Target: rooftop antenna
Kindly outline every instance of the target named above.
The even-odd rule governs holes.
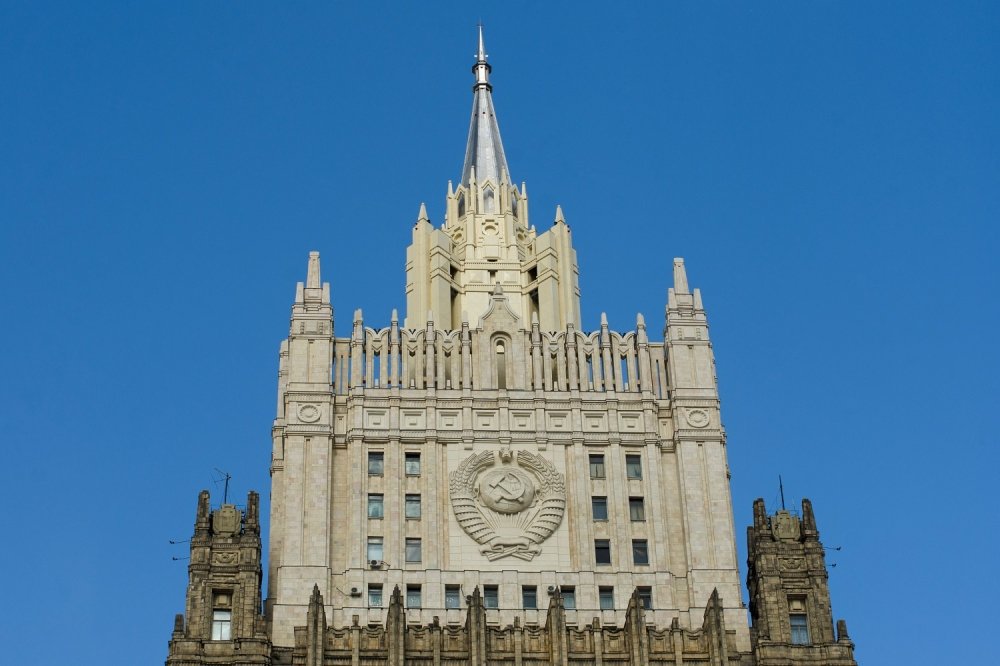
[[[214,468],[216,472],[217,472],[224,477],[224,495],[223,504],[228,503],[228,495],[229,483],[232,477],[229,473],[219,469],[220,468]]]
[[[779,473],[779,489],[781,501],[782,511],[786,510],[785,501],[782,478]]]

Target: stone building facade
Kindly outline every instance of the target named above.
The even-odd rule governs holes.
[[[211,512],[207,492],[199,496],[185,614],[177,617],[166,664],[458,665],[741,664],[853,664],[853,647],[842,622],[834,632],[824,560],[811,505],[804,503],[801,518],[783,510],[770,517],[758,500],[749,534],[750,625],[741,594],[726,451],[707,318],[699,290],[690,288],[683,259],[675,259],[661,341],[651,340],[641,314],[629,330],[613,330],[603,315],[598,331],[581,331],[577,261],[569,228],[558,208],[551,228],[539,234],[530,222],[526,186],[512,183],[493,104],[487,59],[480,35],[468,145],[460,184],[449,183],[444,223],[435,228],[421,205],[406,258],[407,309],[402,326],[395,311],[387,325],[370,326],[356,310],[350,337],[336,338],[330,285],[321,280],[319,253],[310,253],[305,281],[297,286],[289,334],[280,349],[277,414],[272,431],[270,517],[265,600],[257,494],[251,493],[244,511],[229,504]]]

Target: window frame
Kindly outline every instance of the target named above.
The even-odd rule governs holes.
[[[640,454],[626,454],[625,458],[626,474],[627,479],[634,480],[643,480],[642,457]]]
[[[384,476],[384,470],[385,456],[384,451],[369,451],[367,460],[368,466],[367,468],[369,476],[375,476],[380,477]],[[378,471],[373,471],[373,465],[377,460],[377,465]]]
[[[631,522],[646,522],[645,511],[644,497],[640,496],[629,496],[629,514]]]
[[[614,595],[614,586],[599,586],[598,589],[599,604],[599,609],[603,611],[606,610],[615,610]]]
[[[633,565],[645,566],[650,564],[648,541],[647,539],[632,539],[632,553]],[[645,561],[638,561],[642,559]]]
[[[445,597],[444,604],[446,610],[461,609],[461,585],[445,585]]]
[[[563,605],[565,609],[570,610],[576,609],[576,590],[575,586],[560,586],[560,591],[563,601]]]
[[[404,543],[404,560],[406,564],[418,564],[422,562],[422,541],[420,538],[412,537],[406,537]],[[412,559],[411,557],[414,552],[416,556],[416,559]]]
[[[499,587],[496,585],[483,585],[483,602],[484,608],[491,609],[499,609]]]
[[[383,607],[384,600],[383,593],[383,585],[380,583],[369,583],[367,587],[367,595],[368,607],[373,608],[379,608]]]
[[[592,496],[592,519],[595,521],[600,521],[604,522],[608,521],[608,513],[607,496]],[[603,516],[598,516],[598,507],[602,507],[603,512]]]
[[[602,566],[610,566],[612,563],[610,539],[595,539],[594,544],[595,564]],[[606,553],[606,561],[601,561],[602,557],[601,558],[602,553]]]
[[[537,586],[533,585],[523,585],[521,589],[522,593],[522,608],[526,610],[537,610],[538,606]]]
[[[410,452],[404,452],[404,472],[405,476],[411,476],[416,477],[421,476],[422,470],[421,452]],[[411,463],[415,463],[415,471],[411,471]]]
[[[406,520],[420,520],[422,517],[422,506],[421,495],[418,493],[407,493],[404,498],[404,515]],[[411,515],[411,509],[415,506],[415,515]]]
[[[589,474],[591,479],[607,479],[606,468],[605,454],[589,454],[588,460],[589,466]]]
[[[380,536],[368,536],[366,543],[366,560],[370,562],[375,561],[381,562],[384,561],[384,537]],[[373,549],[377,549],[377,557],[373,553]]]
[[[379,520],[384,519],[385,510],[384,509],[384,493],[368,493],[367,498],[367,515],[368,519],[374,519]],[[377,515],[373,515],[373,511],[377,506]]]
[[[422,586],[419,584],[406,584],[406,608],[422,608]],[[415,604],[411,602],[415,598],[416,602]]]
[[[645,610],[652,610],[653,607],[652,602],[652,586],[637,586],[637,594],[640,605]]]
[[[213,608],[212,615],[211,640],[232,640],[232,608]]]

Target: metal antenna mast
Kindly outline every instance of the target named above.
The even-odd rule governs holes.
[[[779,473],[779,489],[781,501],[782,510],[786,510],[785,501],[782,478]]]

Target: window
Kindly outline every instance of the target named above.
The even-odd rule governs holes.
[[[460,609],[461,595],[460,587],[456,585],[446,585],[445,590],[445,609]]]
[[[806,645],[810,644],[805,599],[801,597],[794,597],[789,599],[791,638],[792,644]]]
[[[647,540],[643,539],[632,539],[633,563],[636,565],[649,565],[649,560],[648,547]]]
[[[642,608],[648,610],[652,609],[652,591],[651,587],[645,587],[641,586],[637,588],[638,598]]]
[[[593,479],[605,479],[605,463],[603,454],[593,454],[589,456],[590,472],[590,477]]]
[[[596,564],[611,564],[611,557],[610,544],[609,540],[603,539],[595,540],[595,560]]]
[[[605,521],[608,519],[607,508],[607,498],[604,496],[592,496],[592,518],[596,521]]]
[[[420,608],[422,604],[421,595],[421,585],[407,585],[406,587],[406,606],[409,608]]]
[[[404,466],[405,464],[405,474],[408,476],[419,476],[421,473],[421,454],[418,452],[407,452],[405,455]]]
[[[629,501],[630,521],[639,522],[645,521],[644,505],[644,501],[642,497],[630,497]]]
[[[212,640],[230,640],[231,636],[231,610],[227,609],[213,609],[212,636]]]
[[[576,604],[575,587],[569,586],[561,586],[560,589],[563,600],[564,609],[576,609]]]
[[[498,389],[506,389],[506,363],[505,346],[503,341],[499,340],[496,343],[496,364],[497,386]]]
[[[367,542],[367,559],[370,561],[374,561],[381,562],[383,559],[383,537],[368,537]]]
[[[380,519],[384,517],[384,498],[382,494],[368,494],[368,518]]]
[[[382,476],[384,472],[384,452],[368,452],[368,474],[372,476]]]
[[[614,588],[602,586],[599,589],[599,606],[601,610],[614,610]]]
[[[368,584],[368,605],[371,607],[381,607],[383,602],[382,601],[383,588],[381,584]]]
[[[421,544],[421,539],[417,538],[406,538],[405,543],[405,561],[408,563],[418,563],[422,561]]]
[[[642,479],[642,471],[641,456],[632,454],[630,455],[626,455],[626,468],[627,478],[632,479]]]
[[[484,607],[494,609],[498,608],[498,588],[494,585],[486,585],[483,589],[483,593]]]
[[[537,588],[534,586],[522,586],[522,605],[524,609],[537,609]]]
[[[417,519],[421,518],[421,496],[418,494],[407,494],[405,497],[405,517],[408,519]]]

